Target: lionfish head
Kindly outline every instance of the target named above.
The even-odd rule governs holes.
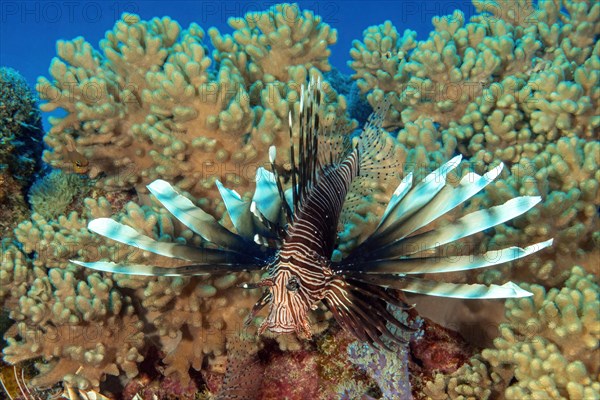
[[[289,271],[278,271],[273,277],[265,280],[264,286],[268,286],[268,293],[270,300],[268,314],[259,329],[259,334],[261,334],[266,330],[279,334],[284,333],[296,333],[303,337],[309,338],[312,336],[308,319],[308,311],[311,305],[302,294],[300,279]]]

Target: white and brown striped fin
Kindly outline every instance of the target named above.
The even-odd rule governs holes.
[[[471,198],[498,177],[503,167],[503,163],[482,176],[474,173],[469,173],[464,176],[456,187],[446,183],[439,192],[419,210],[408,217],[399,217],[390,227],[380,234],[380,240],[386,242],[402,240],[404,238],[450,211]],[[445,180],[445,175],[439,178]]]
[[[341,274],[349,274],[354,277],[358,276],[376,274],[411,274],[440,273],[464,271],[489,267],[516,260],[527,256],[552,245],[552,239],[522,248],[515,246],[497,250],[491,250],[482,254],[450,255],[443,257],[438,256],[418,258],[412,258],[408,257],[396,259],[386,260],[382,259],[365,261],[354,264],[347,264],[335,271]]]
[[[378,230],[381,226],[381,225],[385,223],[389,217],[390,213],[395,210],[400,201],[404,198],[412,186],[413,177],[413,173],[411,172],[404,177],[398,186],[393,193],[391,198],[377,227]]]
[[[239,235],[250,241],[253,238],[256,228],[250,209],[250,201],[243,200],[239,194],[235,190],[224,187],[220,181],[216,179],[216,184],[225,205],[227,212],[238,235]]]
[[[278,248],[286,233],[280,223],[281,219],[281,200],[276,185],[274,175],[260,166],[256,173],[256,187],[254,197],[249,200],[243,200],[236,191],[226,188],[218,181],[216,183],[225,204],[227,211],[238,234],[247,240],[254,241],[258,244],[274,248]],[[264,239],[257,243],[255,239],[257,234]]]
[[[84,262],[76,260],[69,260],[73,263],[84,267],[102,272],[141,276],[200,276],[214,274],[219,274],[250,271],[260,269],[259,267],[253,268],[249,267],[248,264],[237,264],[233,263],[221,264],[212,263],[208,264],[194,264],[172,267],[163,267],[140,264],[120,264],[112,262],[99,261],[93,262]]]
[[[323,127],[321,112],[326,94],[323,83],[320,79],[311,78],[307,86],[302,86],[300,96],[299,114],[295,120],[290,110],[289,116],[290,136],[290,145],[292,204],[293,213],[297,214],[300,206],[309,194],[324,169],[341,164],[352,150],[352,145],[346,132],[348,127],[335,121],[328,121],[327,127]],[[299,133],[298,143],[294,143],[292,127],[296,119]]]
[[[259,167],[256,172],[255,180],[256,186],[255,192],[252,198],[252,202],[256,204],[256,207],[264,217],[274,224],[279,224],[281,217],[282,200],[278,192],[275,175],[271,172],[261,167]]]
[[[200,208],[195,206],[191,201],[179,193],[167,182],[163,180],[156,180],[147,186],[150,191],[162,204],[165,208],[186,226],[206,240],[219,246],[231,250],[248,253],[256,255],[261,253],[261,248],[253,242],[245,239],[241,236],[233,233],[221,225],[209,214]]]
[[[414,217],[412,220],[418,224],[421,216],[421,212],[442,190],[447,185],[446,180],[448,174],[459,165],[462,158],[460,155],[455,157],[439,168],[431,173],[420,182],[405,193],[409,186],[405,179],[402,181],[397,189],[399,193],[392,207],[386,211],[380,223],[374,232],[357,249],[357,253],[365,252],[371,249],[377,248],[388,243],[393,240],[397,239],[396,230],[403,226],[405,222]]]
[[[166,257],[175,258],[196,263],[209,265],[214,264],[242,264],[253,265],[261,263],[261,259],[244,253],[240,253],[221,249],[201,248],[170,242],[160,242],[153,239],[138,232],[134,229],[109,218],[98,218],[89,222],[88,229],[92,231],[115,241]]]
[[[525,196],[512,199],[503,204],[468,214],[444,226],[392,242],[370,252],[369,259],[393,259],[419,253],[451,243],[480,232],[510,220],[528,211],[541,201],[541,197],[535,196]]]
[[[407,292],[423,294],[442,297],[468,299],[496,299],[528,297],[534,295],[511,282],[508,282],[502,285],[464,284],[459,284],[442,282],[399,275],[385,274],[387,275],[365,275],[354,278],[365,283],[377,285],[381,287],[399,290]]]

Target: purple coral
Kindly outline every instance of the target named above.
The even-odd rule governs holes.
[[[351,361],[356,365],[367,373],[378,385],[383,395],[383,399],[406,400],[412,399],[408,368],[408,351],[407,347],[391,346],[394,351],[390,351],[377,348],[361,342],[355,342],[348,346],[348,354]]]

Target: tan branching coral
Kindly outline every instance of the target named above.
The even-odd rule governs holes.
[[[591,142],[576,138],[563,138],[547,146],[544,152],[530,159],[524,158],[518,163],[512,166],[510,175],[503,180],[489,186],[485,196],[481,200],[489,204],[505,201],[516,194],[541,195],[544,201],[537,209],[514,222],[512,226],[504,225],[497,228],[492,240],[494,246],[502,246],[509,242],[526,243],[551,237],[555,238],[553,247],[543,254],[531,258],[525,262],[516,262],[518,268],[502,267],[505,276],[510,271],[521,274],[521,278],[528,281],[537,280],[552,285],[562,282],[568,275],[567,264],[579,263],[589,271],[594,271],[597,267],[596,258],[600,238],[597,208],[600,203],[600,192],[598,183],[600,179],[600,145],[597,141]],[[497,272],[491,271],[483,274],[482,279],[492,281]]]
[[[474,2],[479,10],[488,12],[467,20],[461,12],[434,19],[435,30],[426,40],[417,41],[414,31],[400,35],[390,21],[367,29],[363,41],[355,41],[351,53],[355,81],[373,106],[387,94],[393,98],[386,126],[401,130],[387,141],[399,163],[398,178],[413,170],[417,180],[459,152],[468,157],[469,167],[481,174],[499,160],[507,165],[503,177],[470,203],[472,209],[499,204],[518,195],[543,196],[541,205],[510,225],[501,226],[480,242],[488,248],[530,244],[555,237],[553,249],[522,262],[478,275],[478,280],[490,283],[518,271],[516,277],[549,285],[566,284],[559,290],[528,284],[535,297],[507,302],[507,320],[493,345],[450,376],[437,375],[425,391],[432,399],[496,398],[586,398],[600,392],[597,362],[600,331],[597,277],[591,275],[600,240],[598,209],[600,202],[599,85],[600,45],[592,39],[599,34],[600,5],[584,1],[567,0]],[[224,210],[214,183],[218,179],[247,198],[253,190],[256,167],[268,164],[268,146],[278,146],[278,166],[287,169],[288,112],[297,112],[300,87],[310,76],[320,77],[331,68],[327,59],[338,34],[317,15],[287,3],[228,22],[234,31],[230,36],[211,29],[207,32],[215,50],[209,56],[204,31],[194,23],[186,31],[168,17],[143,21],[135,15],[123,15],[96,50],[82,38],[58,42],[49,78],[40,78],[37,87],[46,111],[64,108],[66,116],[52,119],[44,159],[54,166],[71,172],[75,156],[89,161],[89,173],[103,190],[128,191],[134,187],[144,200],[145,185],[160,177],[180,187],[193,202],[218,215]],[[228,342],[245,328],[244,321],[260,292],[237,288],[238,283],[258,280],[259,276],[247,274],[184,278],[99,275],[69,263],[69,259],[173,266],[173,261],[112,242],[88,231],[86,225],[92,218],[111,217],[157,240],[203,245],[202,240],[145,197],[145,206],[127,202],[124,208],[105,199],[86,199],[82,212],[59,216],[34,214],[15,229],[16,241],[3,240],[0,274],[0,302],[11,309],[15,324],[7,333],[6,361],[15,362],[41,357],[34,385],[47,385],[63,380],[79,388],[97,387],[109,373],[133,377],[149,346],[158,347],[165,374],[185,384],[190,378],[188,370],[217,365],[225,357]],[[365,202],[351,210],[339,235],[342,252],[350,249],[374,228],[396,182],[365,183]],[[346,100],[324,81],[327,94],[322,111],[322,125],[347,133],[356,125],[346,116]],[[310,318],[315,334],[327,328],[330,314],[318,309]],[[299,350],[305,345],[293,335],[275,337],[282,350]],[[262,318],[256,317],[246,329],[252,335]]]
[[[62,381],[83,389],[93,386],[97,387],[106,374],[118,375],[122,372],[130,378],[138,374],[137,364],[144,359],[140,352],[144,344],[144,336],[141,330],[143,324],[135,314],[129,299],[113,289],[113,282],[96,274],[90,275],[86,281],[78,281],[71,272],[59,269],[51,269],[48,274],[38,274],[27,295],[20,298],[18,307],[12,309],[11,318],[18,321],[6,334],[8,345],[3,351],[5,360],[12,363],[41,358],[43,363],[38,364],[39,374],[32,381],[33,385],[43,387]]]
[[[507,315],[508,323],[500,326],[501,336],[494,341],[495,349],[486,350],[481,354],[495,368],[507,365],[511,367],[518,382],[507,388],[506,394],[507,398],[537,398],[542,395],[552,398],[589,398],[600,391],[600,383],[597,379],[600,335],[600,288],[597,283],[598,276],[587,274],[581,267],[574,267],[569,278],[562,289],[553,288],[548,291],[537,285],[525,285],[535,296],[528,298],[507,301]],[[575,335],[579,340],[572,340]]]
[[[374,89],[368,98],[373,106],[385,95],[391,93],[395,110],[403,110],[401,115],[397,112],[387,116],[391,125],[402,125],[415,120],[420,116],[427,116],[444,127],[463,116],[468,104],[479,96],[485,87],[500,77],[523,71],[528,67],[535,52],[541,45],[533,35],[518,38],[514,28],[500,20],[492,23],[485,19],[474,19],[466,24],[464,15],[456,10],[452,16],[433,18],[434,30],[428,40],[414,43],[414,34],[407,32],[399,42],[395,29],[388,20],[378,31],[372,27],[365,31],[365,44],[355,41],[351,55],[355,60],[350,66],[356,70],[355,78],[359,78],[359,85],[363,91]],[[380,50],[391,52],[391,58],[381,60]],[[380,59],[379,63],[365,64],[368,59]],[[391,50],[387,50],[393,42],[397,44]],[[384,67],[378,70],[378,64]]]
[[[44,159],[56,167],[69,168],[68,138],[73,138],[78,152],[89,160],[89,176],[99,178],[98,185],[110,190],[135,189],[144,193],[145,185],[158,178],[163,178],[200,197],[214,201],[218,195],[214,185],[216,179],[244,194],[250,192],[256,167],[268,163],[267,150],[271,144],[280,145],[288,139],[287,117],[290,99],[298,100],[300,85],[306,81],[310,69],[312,76],[328,69],[328,46],[336,41],[335,31],[310,12],[301,12],[296,5],[279,5],[264,13],[247,14],[245,29],[236,20],[231,25],[239,28],[232,39],[211,31],[211,37],[217,49],[214,67],[203,42],[204,32],[196,23],[182,31],[179,25],[167,17],[146,22],[131,14],[125,14],[101,43],[101,54],[81,38],[70,41],[59,41],[57,45],[58,58],[53,60],[50,70],[53,80],[39,78],[37,89],[41,98],[48,101],[41,107],[46,111],[62,108],[68,112],[65,117],[52,120],[52,127],[45,140],[52,150],[45,153]],[[324,121],[344,119],[345,100],[329,88],[327,113],[332,117]],[[252,79],[246,77],[246,60],[251,61]],[[296,42],[294,46],[286,45],[290,41]],[[291,19],[290,10],[297,12]]]
[[[216,28],[210,28],[209,34],[216,49],[215,60],[220,62],[225,59],[232,59],[238,70],[242,72],[249,82],[255,82],[261,80],[287,82],[292,78],[287,66],[301,66],[308,70],[313,67],[325,72],[330,69],[329,60],[330,51],[328,47],[337,41],[337,31],[321,21],[321,17],[308,10],[302,11],[297,4],[278,4],[265,12],[249,12],[242,18],[232,18],[227,22],[236,31],[231,35],[221,36]]]
[[[600,6],[588,1],[544,1],[535,6],[529,1],[507,2],[476,2],[476,7],[487,13],[473,16],[468,23],[461,13],[434,19],[435,30],[427,40],[414,44],[410,34],[402,42],[391,22],[365,30],[364,42],[355,42],[352,52],[354,76],[362,90],[371,90],[369,100],[372,104],[387,93],[401,113],[387,116],[391,124],[404,125],[406,133],[398,135],[416,143],[418,136],[413,124],[424,118],[432,120],[441,132],[440,137],[451,136],[456,138],[458,151],[469,157],[469,167],[482,174],[491,164],[502,160],[508,168],[503,180],[493,183],[480,198],[475,199],[470,208],[474,209],[484,202],[487,206],[500,204],[516,194],[541,195],[545,202],[537,210],[509,225],[500,226],[490,244],[499,246],[510,241],[524,244],[555,237],[555,246],[549,251],[517,265],[529,265],[530,277],[521,276],[525,281],[532,278],[551,285],[564,281],[569,267],[575,263],[591,268],[587,252],[597,253],[600,228],[597,210],[600,202],[597,186],[599,117],[596,110],[600,107],[600,45],[588,38],[598,34]],[[498,277],[499,272],[487,271],[480,279],[490,283]],[[392,59],[382,60],[382,50],[392,49]],[[504,275],[511,269],[505,266]]]
[[[34,273],[31,266],[31,262],[15,243],[8,239],[3,239],[1,243],[0,264],[0,304],[5,304],[9,306],[15,306],[18,299],[26,294],[34,278]]]
[[[426,394],[433,399],[450,399],[473,398],[489,399],[502,396],[507,399],[536,399],[540,398],[557,399],[596,399],[600,390],[598,357],[600,337],[600,292],[597,275],[588,274],[580,267],[573,267],[570,276],[563,287],[546,290],[543,286],[522,284],[526,289],[534,293],[533,297],[507,300],[506,305],[506,322],[499,325],[500,336],[494,340],[494,348],[486,349],[459,370],[448,376],[439,374],[427,385]]]
[[[487,364],[478,357],[473,357],[469,362],[453,373],[447,376],[440,373],[436,374],[432,381],[427,382],[423,392],[427,399],[436,400],[491,399],[500,394],[495,387],[497,383],[502,381],[498,374],[489,372]]]

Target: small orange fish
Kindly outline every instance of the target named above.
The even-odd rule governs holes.
[[[78,174],[87,174],[89,167],[89,161],[77,150],[74,139],[70,136],[66,136],[66,149],[65,156],[68,161],[72,163],[73,167],[73,171]]]

